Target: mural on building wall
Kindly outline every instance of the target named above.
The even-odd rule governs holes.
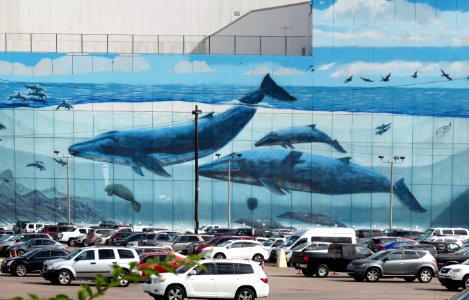
[[[469,52],[461,39],[466,35],[469,6],[459,0],[437,5],[432,1],[367,1],[323,0],[313,4],[313,57],[174,55],[144,55],[41,53],[0,53],[0,204],[2,208],[0,223],[8,224],[20,219],[48,222],[66,221],[67,215],[67,183],[70,182],[72,222],[87,224],[105,220],[186,230],[193,227],[194,171],[194,105],[203,111],[198,120],[201,224],[227,224],[227,198],[231,197],[231,217],[237,225],[276,228],[315,226],[387,227],[391,188],[393,192],[393,222],[395,226],[421,229],[430,225],[469,226],[465,213],[469,207],[469,131]],[[428,24],[445,24],[438,31]]]

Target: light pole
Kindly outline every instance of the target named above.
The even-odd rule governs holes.
[[[66,165],[65,163],[66,168],[67,184],[67,208],[68,206],[67,213],[67,220],[69,226],[71,224],[70,219],[71,221],[71,215],[70,213],[71,209],[70,190],[70,180],[69,169],[70,171],[69,159],[72,157],[63,155],[59,157],[66,159]],[[57,156],[59,156],[60,151],[56,150],[54,150],[54,154]]]
[[[394,164],[402,164],[405,158],[405,156],[394,156],[392,160],[390,159],[384,160],[384,156],[380,155],[378,156],[382,163],[385,163],[390,165],[390,202],[389,223],[389,228],[392,229],[392,210],[393,190],[393,175],[397,173],[394,170]]]
[[[198,109],[198,107],[196,104],[195,108],[196,109],[191,112],[194,116],[194,122],[195,126],[194,133],[194,139],[195,143],[194,143],[195,165],[195,187],[194,220],[194,233],[198,235],[199,221],[198,215],[199,197],[199,183],[198,160],[198,115],[202,113],[202,111]]]
[[[242,154],[236,153],[232,152],[234,153],[229,154],[230,158],[228,158],[228,169],[227,167],[228,175],[228,183],[227,202],[228,207],[227,210],[227,227],[230,228],[231,224],[231,216],[230,193],[231,173],[231,171],[236,171],[240,169],[234,169],[232,170],[231,166],[231,162],[242,157]],[[219,153],[214,154],[219,158],[220,158],[221,154]]]

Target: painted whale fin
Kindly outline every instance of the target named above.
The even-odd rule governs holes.
[[[278,195],[285,195],[285,193],[271,178],[267,178],[265,177],[263,178],[259,178],[260,183],[272,192]]]
[[[214,112],[211,112],[201,117],[202,118],[212,118],[214,114]]]
[[[136,166],[132,166],[133,171],[137,174],[141,176],[145,176],[144,175],[140,167]]]
[[[171,177],[171,175],[162,167],[160,163],[157,159],[150,155],[146,155],[139,160],[142,165],[147,169],[156,174],[165,177]]]
[[[338,160],[345,164],[349,164],[351,159],[351,157],[342,157],[344,158],[339,158]]]
[[[289,140],[284,140],[282,144],[283,147],[286,148],[294,149],[294,147]]]
[[[345,151],[343,147],[339,144],[337,140],[335,139],[330,142],[330,145],[338,151],[342,153],[347,153],[347,151]]]
[[[132,207],[135,212],[140,212],[141,208],[141,204],[140,203],[136,201],[132,201],[131,203]]]
[[[414,212],[423,213],[427,211],[427,210],[420,205],[418,201],[405,184],[404,182],[404,178],[402,178],[394,184],[394,188],[393,191],[399,200],[404,206],[405,207]]]
[[[316,128],[316,124],[310,124],[312,125],[307,125],[307,127],[312,127],[310,128],[314,129]]]
[[[291,102],[297,100],[297,98],[291,95],[284,89],[276,83],[275,82],[270,76],[270,74],[267,74],[264,78],[261,84],[260,90],[266,95],[267,95],[272,98],[277,100]]]

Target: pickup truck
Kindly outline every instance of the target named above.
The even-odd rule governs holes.
[[[347,265],[353,260],[367,257],[373,254],[373,252],[364,246],[353,244],[334,243],[329,245],[328,251],[326,253],[314,252],[310,252],[306,251],[293,253],[291,261],[291,265],[297,269],[300,269],[305,276],[310,277],[316,274],[317,277],[327,277],[330,271],[345,272],[347,269]]]
[[[73,247],[76,246],[76,239],[82,235],[86,235],[90,229],[91,228],[84,228],[72,227],[68,229],[68,230],[58,234],[58,241],[63,243],[67,243],[68,245]]]

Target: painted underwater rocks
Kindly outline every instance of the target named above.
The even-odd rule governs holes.
[[[114,195],[130,202],[134,211],[136,212],[140,212],[141,208],[141,204],[135,200],[134,195],[127,187],[121,184],[110,184],[105,187],[105,192],[107,192],[108,196],[110,196]]]
[[[283,195],[291,190],[331,195],[337,195],[378,192],[383,193],[388,193],[390,189],[390,181],[384,176],[370,168],[351,163],[349,157],[339,159],[293,151],[279,149],[277,150],[252,150],[240,152],[241,157],[231,163],[232,167],[239,170],[231,173],[231,181],[241,183],[265,187],[277,195]],[[420,204],[404,183],[404,179],[401,179],[394,184],[394,194],[406,208],[414,212],[422,213],[426,211]],[[226,172],[230,156],[226,156],[213,162],[199,167],[199,175],[207,177],[227,181],[228,172]]]
[[[339,144],[337,140],[332,140],[332,138],[323,132],[317,129],[315,124],[310,125],[302,126],[296,126],[275,131],[271,132],[255,143],[256,147],[262,146],[275,145],[280,145],[285,148],[295,149],[292,144],[301,143],[313,143],[311,142],[325,143],[330,145],[338,151],[342,153],[346,153],[343,147]]]
[[[163,167],[194,160],[194,123],[190,121],[185,123],[151,128],[143,128],[106,132],[83,142],[72,145],[68,150],[71,155],[87,159],[129,166],[139,175],[144,176],[141,168],[145,168],[157,175],[167,177],[171,176]],[[211,113],[199,119],[198,124],[198,140],[199,158],[213,154],[235,138],[252,118],[256,112],[256,107],[249,105],[236,105],[222,113],[215,115]],[[267,96],[283,101],[291,101],[296,98],[290,95],[273,81],[267,74],[260,87],[255,93],[250,93],[239,101],[249,104],[253,104]]]

